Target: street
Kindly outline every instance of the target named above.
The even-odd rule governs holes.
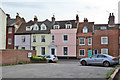
[[[61,60],[59,61],[57,62],[59,63],[42,63],[28,64],[20,65],[6,66],[2,67],[2,77],[5,78],[104,78],[106,77],[106,73],[110,71],[110,69],[114,68],[113,67],[109,67],[95,66],[81,66],[81,63],[80,65],[79,60]]]

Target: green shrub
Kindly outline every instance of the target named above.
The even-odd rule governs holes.
[[[46,57],[42,57],[32,56],[31,59],[32,60],[38,61],[42,61],[47,60]]]
[[[110,77],[119,66],[117,65],[115,68],[110,70],[106,75],[107,80],[109,77],[110,79]]]
[[[23,64],[23,62],[19,62],[18,64]]]

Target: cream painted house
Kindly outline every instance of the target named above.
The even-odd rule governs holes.
[[[32,50],[36,50],[37,51],[37,55],[45,55],[49,54],[49,47],[48,47],[50,44],[50,34],[32,34],[31,37],[31,48]]]
[[[6,19],[7,17],[4,11],[0,8],[0,49],[6,49]]]

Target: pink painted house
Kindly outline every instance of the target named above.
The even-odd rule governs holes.
[[[56,22],[54,17],[52,17],[53,27],[52,25],[51,34],[51,42],[49,46],[50,54],[51,55],[55,55],[59,58],[76,58],[76,38],[77,26],[77,22],[79,21],[73,20],[58,21],[57,20]]]

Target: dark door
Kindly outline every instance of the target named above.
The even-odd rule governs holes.
[[[51,54],[54,55],[55,55],[55,49],[53,47],[51,50]]]

